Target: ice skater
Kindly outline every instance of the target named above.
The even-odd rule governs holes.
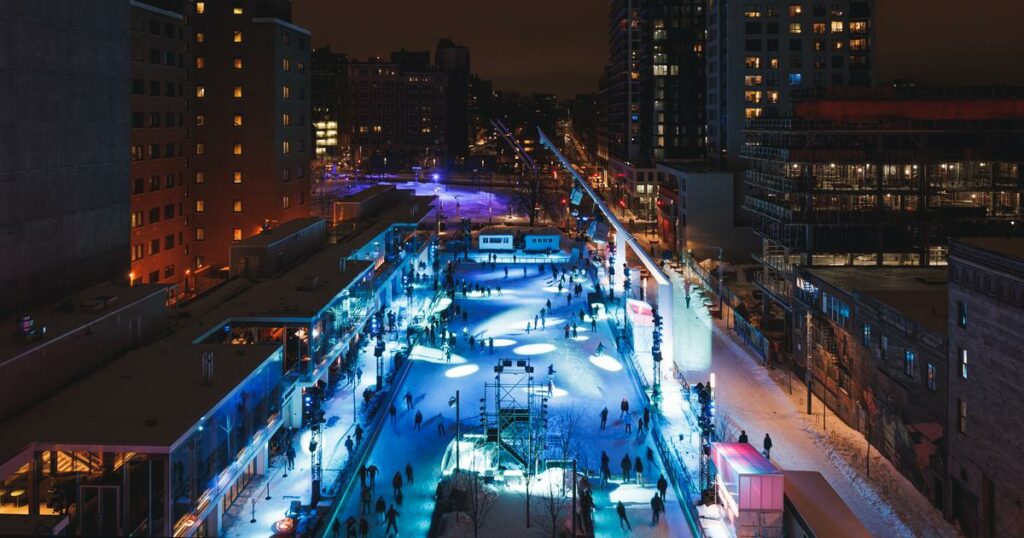
[[[396,534],[398,533],[397,522],[397,518],[400,514],[396,509],[395,511],[394,505],[391,505],[386,514],[386,518],[387,524],[386,529],[386,533],[390,531],[393,527]]]
[[[632,461],[630,457],[627,453],[620,462],[620,466],[622,471],[622,478],[623,482],[628,482],[632,468]]]
[[[624,505],[621,500],[617,503],[616,510],[619,518],[620,528],[621,530],[624,523],[626,528],[631,531],[632,529],[627,517],[626,510]],[[397,526],[396,531],[397,533]]]
[[[659,492],[662,499],[664,500],[666,496],[668,484],[666,479],[662,473],[657,482],[657,488]]]
[[[413,469],[410,463],[407,463],[406,468],[405,466],[406,483],[410,485],[414,483],[414,478]]]
[[[621,402],[620,405],[620,419],[624,417],[625,415],[629,410],[629,405],[628,400],[624,397]]]
[[[423,418],[421,411],[417,410],[414,419],[414,430],[419,431],[421,429]]]
[[[413,397],[410,391],[405,394],[404,399],[407,409],[411,410],[413,406]]]
[[[602,430],[606,429],[607,418],[609,413],[607,407],[604,407],[600,413],[600,429]]]
[[[763,442],[764,452],[764,456],[768,459],[770,459],[770,452],[773,446],[772,440],[769,434],[767,432]]]
[[[651,525],[656,527],[659,523],[660,519],[660,513],[664,510],[664,506],[663,501],[656,493],[650,501],[652,512],[652,520]]]
[[[633,431],[632,426],[633,422],[633,418],[632,413],[627,411],[624,417],[624,426],[626,434],[631,434]]]

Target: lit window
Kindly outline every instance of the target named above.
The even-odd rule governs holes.
[[[791,73],[789,76],[789,86],[799,86],[802,82],[802,74],[798,73]]]
[[[287,72],[292,70],[291,69],[291,65],[290,60],[289,58],[283,58],[282,61],[282,69]]]
[[[799,34],[802,32],[802,28],[800,23],[790,23],[789,26],[789,33],[794,34]]]
[[[907,376],[912,377],[914,376],[915,367],[916,359],[916,353],[909,349],[905,351],[904,368],[904,372]]]
[[[745,108],[745,115],[746,119],[752,119],[761,117],[762,113],[762,108]]]
[[[197,227],[196,229],[195,227],[195,240],[200,241],[206,240],[205,239],[205,230],[206,229]]]
[[[967,305],[962,301],[957,301],[957,323],[960,328],[967,328]]]
[[[844,25],[843,21],[831,21],[831,33],[842,33],[844,30]]]
[[[195,202],[195,212],[199,213],[203,213],[205,210],[205,201],[202,199],[197,199]]]
[[[826,30],[826,26],[824,22],[814,22],[812,25],[812,33],[817,34],[824,34]]]
[[[196,86],[195,89],[195,96],[198,100],[199,99],[205,98],[205,87],[203,86]]]
[[[779,62],[778,58],[771,58],[769,61],[769,67],[772,69],[778,69],[779,67]]]
[[[242,15],[243,13],[244,12],[242,7],[237,6],[233,8],[233,14],[236,15]]]
[[[233,88],[233,97],[236,98],[242,98],[243,96],[243,87],[240,85],[235,85]]]
[[[243,181],[243,172],[241,171],[234,171],[233,174],[233,183],[237,184],[241,184]]]
[[[748,6],[747,10],[745,13],[745,17],[750,18],[761,18],[761,11],[754,6]]]
[[[290,114],[288,113],[283,113],[282,116],[282,124],[285,128],[290,126]]]
[[[849,46],[851,51],[863,51],[868,49],[868,38],[856,38],[854,39],[850,39]],[[836,43],[841,45],[841,41]]]
[[[242,229],[240,228],[233,228],[232,231],[232,237],[233,241],[241,241],[242,239]]]
[[[869,324],[866,323],[863,325],[862,342],[864,346],[868,346],[871,344],[872,328],[873,327]]]
[[[195,117],[195,126],[198,127],[204,127],[205,125],[205,115],[203,114],[196,114]]]
[[[205,2],[203,1],[198,1],[195,5],[195,9],[197,14],[204,14],[205,12]]]
[[[286,140],[282,142],[282,151],[285,155],[289,155],[291,153],[290,146],[290,141]]]
[[[233,37],[232,39],[234,43],[239,43],[243,42],[243,34],[241,30],[234,30],[233,33]]]
[[[838,51],[843,50],[844,46],[844,42],[842,41],[834,41],[832,44],[832,49]]]
[[[241,143],[235,143],[233,146],[233,155],[234,155],[238,156],[243,155],[243,147]]]
[[[750,90],[745,92],[745,101],[748,103],[757,104],[761,103],[762,97],[762,91],[757,91]]]
[[[282,199],[282,209],[287,211],[290,207],[290,197],[288,196],[283,196]]]
[[[205,183],[205,173],[201,171],[196,171],[195,173],[194,180],[196,184],[201,184]]]
[[[761,61],[760,57],[754,56],[749,56],[745,58],[745,64],[747,68],[756,69],[760,68],[761,64]]]
[[[959,351],[959,361],[960,375],[963,380],[967,380],[968,376],[968,354],[966,349],[960,348]]]
[[[242,200],[237,199],[233,201],[232,207],[232,211],[235,213],[241,213],[243,209],[243,207]]]
[[[868,23],[864,21],[855,22],[851,21],[849,24],[849,30],[851,34],[856,34],[867,33]]]
[[[243,68],[243,59],[240,57],[235,57],[233,61],[233,68],[237,70],[239,70]]]
[[[779,101],[779,92],[776,90],[769,90],[767,93],[767,97],[768,103],[773,104],[777,104]]]
[[[204,43],[205,41],[205,33],[203,32],[196,32],[195,35],[195,41],[198,43]]]
[[[196,143],[195,150],[195,154],[198,155],[205,155],[205,144],[203,143]]]
[[[789,7],[789,16],[794,17],[800,15],[802,12],[802,6],[798,4],[791,4]]]
[[[758,75],[748,75],[744,77],[745,85],[749,87],[754,86],[758,86],[762,84],[762,76]]]
[[[286,85],[285,85],[283,86],[282,87],[282,95],[283,99],[290,99],[290,87]]]
[[[244,122],[243,115],[239,114],[234,114],[233,117],[233,126],[236,127],[242,127]]]
[[[931,391],[935,392],[937,385],[937,380],[936,382],[937,373],[934,364],[928,362],[927,367],[927,379],[926,377],[927,388]]]
[[[205,58],[202,56],[198,56],[196,57],[195,58],[195,68],[200,70],[205,68]]]

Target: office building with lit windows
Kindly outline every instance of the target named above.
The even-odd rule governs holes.
[[[794,93],[792,114],[788,118],[750,120],[742,155],[749,161],[744,208],[752,214],[753,228],[762,240],[761,251],[753,254],[762,267],[755,281],[765,293],[765,319],[782,315],[789,324],[797,267],[860,266],[946,266],[949,240],[957,237],[1017,235],[1021,218],[1022,170],[1021,156],[1024,152],[1024,92],[1018,88],[936,88],[910,87],[846,88],[833,87]]]
[[[744,168],[741,153],[744,123],[749,119],[781,117],[787,113],[790,91],[827,86],[866,86],[872,83],[873,26],[874,0],[813,1],[713,0],[708,7],[706,56],[707,66],[707,150],[712,162],[720,167],[734,170]]]
[[[351,147],[356,165],[369,174],[418,166],[431,169],[448,161],[447,114],[449,73],[437,70],[430,66],[430,52],[397,51],[393,53],[389,63],[377,58],[349,63],[349,97],[351,121],[347,128],[351,137]]]
[[[132,2],[131,117],[131,278],[133,283],[176,283],[183,280],[192,267],[190,245],[192,237],[187,225],[190,209],[186,195],[187,157],[186,119],[190,89],[187,72],[190,61],[186,40],[186,30],[180,2],[156,1],[150,3]]]
[[[308,215],[309,165],[313,152],[310,124],[310,36],[307,30],[292,23],[290,0],[266,0],[257,2],[193,2],[188,12],[193,69],[190,159],[192,176],[189,183],[195,270],[205,273],[211,267],[215,273],[227,265],[229,245],[279,223]]]
[[[113,278],[126,283],[129,270],[129,243],[130,91],[130,9],[127,1],[98,0],[81,9],[58,9],[46,2],[9,2],[0,7],[0,35],[5,37],[0,56],[4,78],[0,88],[0,114],[4,125],[0,133],[0,260],[0,315],[21,310]]]

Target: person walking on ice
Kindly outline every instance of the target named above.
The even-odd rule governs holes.
[[[772,440],[769,434],[766,433],[763,443],[764,451],[764,456],[768,459],[770,459],[770,452],[773,446]]]
[[[628,400],[624,397],[621,402],[620,405],[620,419],[624,417],[625,415],[629,410],[629,405]]]
[[[633,418],[632,413],[627,411],[624,418],[624,426],[626,434],[631,434],[633,430],[632,428],[633,422]]]
[[[397,518],[400,514],[396,509],[395,511],[394,505],[391,505],[386,514],[386,518],[387,524],[386,529],[386,533],[390,531],[393,527],[395,532],[397,536],[398,531],[397,524]]]
[[[629,531],[633,531],[628,520],[625,507],[621,500],[617,503],[616,510],[619,518],[620,528],[621,530],[624,524]]]
[[[606,428],[607,419],[609,413],[607,407],[604,407],[600,413],[600,429],[603,430]]]

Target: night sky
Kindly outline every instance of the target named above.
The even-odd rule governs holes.
[[[474,71],[495,81],[496,88],[555,93],[564,96],[594,91],[607,57],[607,0],[404,0],[294,0],[295,22],[313,31],[315,45],[329,44],[334,50],[362,59],[372,55],[387,56],[393,48],[432,49],[439,37],[448,37],[470,47]],[[884,83],[896,78],[914,79],[924,84],[1024,84],[1024,33],[1018,27],[1024,16],[1024,0],[876,0],[879,22],[876,28],[876,64],[879,81]]]

